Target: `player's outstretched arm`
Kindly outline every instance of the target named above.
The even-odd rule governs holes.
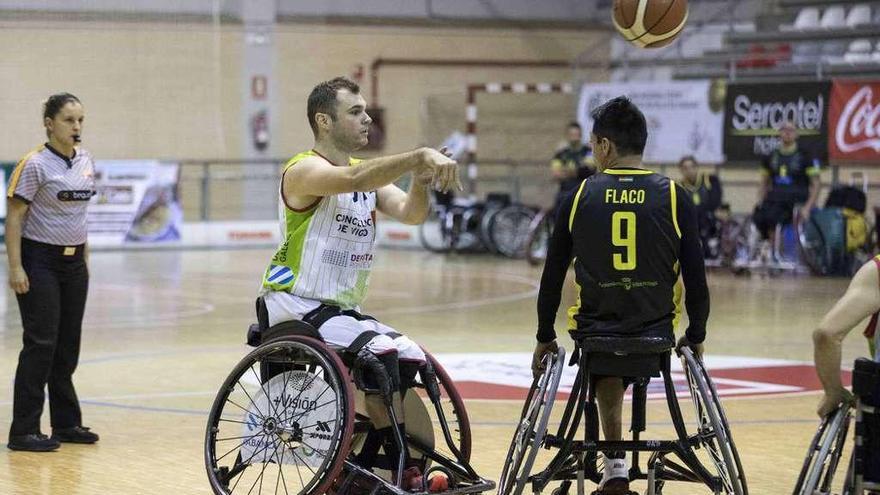
[[[457,165],[453,162],[450,166],[444,166],[441,172],[446,174],[445,178],[429,168],[424,168],[420,172],[414,173],[413,178],[409,191],[405,192],[395,185],[391,184],[384,186],[377,191],[377,208],[383,213],[390,216],[396,220],[406,224],[415,225],[423,223],[427,218],[430,208],[428,186],[438,187],[444,182],[451,183],[451,186],[461,189],[458,177]],[[448,157],[449,155],[445,147],[438,152]]]
[[[319,197],[358,191],[362,192],[373,191],[391,183],[404,174],[412,171],[420,175],[429,175],[438,187],[447,190],[458,184],[457,163],[436,150],[428,148],[422,148],[409,152],[367,160],[355,166],[335,166],[320,157],[306,157],[285,172],[283,185],[285,195]]]
[[[841,360],[841,344],[848,333],[861,321],[880,309],[880,283],[878,283],[878,267],[872,259],[860,268],[852,280],[845,294],[822,319],[818,328],[813,332],[814,350],[814,357],[817,373],[825,391],[825,395],[820,403],[818,412],[820,416],[825,416],[836,408],[848,395],[843,386],[840,378]]]

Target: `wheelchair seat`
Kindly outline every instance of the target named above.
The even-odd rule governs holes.
[[[582,351],[590,353],[609,353],[617,355],[640,354],[660,354],[671,350],[674,346],[674,341],[668,337],[646,336],[629,337],[607,336],[581,336],[572,330],[572,335]]]
[[[289,320],[267,328],[262,328],[260,323],[251,324],[248,330],[247,339],[247,344],[252,347],[258,347],[263,343],[268,342],[279,337],[297,335],[309,337],[323,342],[321,335],[312,325],[300,320]]]

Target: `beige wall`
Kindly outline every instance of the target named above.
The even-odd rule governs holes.
[[[236,158],[241,156],[241,91],[241,25],[228,25],[215,31],[209,23],[66,22],[40,20],[26,21],[0,22],[0,126],[0,160],[16,159],[43,140],[39,103],[50,93],[65,90],[78,95],[85,103],[88,121],[83,143],[100,158],[158,158],[183,159]],[[274,43],[276,50],[276,106],[270,114],[276,125],[269,156],[285,156],[311,145],[311,134],[305,118],[306,97],[314,83],[340,74],[349,75],[358,63],[368,67],[376,57],[570,60],[597,38],[587,32],[332,26],[331,25],[278,25]],[[431,140],[425,135],[427,99],[440,94],[462,118],[456,124],[463,129],[465,84],[483,81],[567,81],[571,76],[569,69],[442,69],[385,67],[381,74],[381,105],[387,109],[389,151],[403,150]]]
[[[79,22],[15,21],[0,24],[0,126],[0,160],[16,159],[44,140],[40,104],[49,94],[60,91],[71,91],[83,101],[86,111],[84,145],[100,158],[210,158],[236,155],[240,144],[237,123],[239,109],[240,33],[234,29],[223,29],[215,34],[208,23],[194,25]]]

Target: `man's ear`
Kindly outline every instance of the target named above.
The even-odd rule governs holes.
[[[330,127],[331,119],[330,115],[323,113],[315,113],[315,119],[318,127],[326,130]]]

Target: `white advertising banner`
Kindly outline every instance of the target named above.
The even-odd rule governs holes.
[[[648,138],[644,156],[645,163],[677,163],[680,158],[686,155],[694,155],[698,161],[705,163],[723,163],[724,159],[722,148],[724,101],[723,83],[706,80],[698,81],[667,81],[585,84],[581,90],[577,111],[577,119],[583,127],[585,136],[589,136],[593,123],[590,115],[593,110],[610,99],[623,95],[631,99],[645,115],[648,129]]]
[[[175,163],[164,163],[152,160],[95,161],[95,179],[96,193],[92,198],[88,212],[89,244],[95,246],[120,246],[133,243],[175,242],[180,240],[181,234],[182,212],[177,194],[179,165]]]

